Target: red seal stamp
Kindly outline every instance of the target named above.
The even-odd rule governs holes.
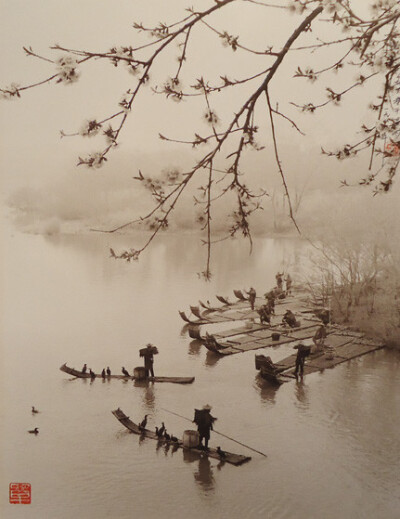
[[[31,504],[31,483],[10,483],[9,488],[9,500],[10,504]]]

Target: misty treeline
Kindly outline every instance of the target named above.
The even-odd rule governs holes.
[[[373,336],[379,335],[388,344],[400,344],[400,247],[395,234],[391,233],[364,233],[349,237],[332,233],[319,242],[310,255],[311,274],[306,276],[305,283],[314,302],[330,308],[335,323],[350,325],[361,331],[369,333]]]
[[[370,84],[371,92],[362,117],[363,121],[355,134],[343,134],[343,144],[337,149],[321,149],[324,155],[340,160],[366,154],[366,166],[355,183],[371,187],[374,194],[391,190],[400,158],[398,103],[399,99],[399,34],[400,0],[288,0],[215,0],[171,14],[169,22],[158,21],[150,27],[138,20],[132,20],[132,39],[107,49],[89,50],[53,45],[46,56],[27,45],[24,49],[27,55],[51,70],[42,80],[23,85],[13,83],[0,89],[2,98],[16,99],[26,94],[28,90],[50,84],[69,85],[76,83],[93,61],[109,63],[109,73],[121,68],[127,71],[127,86],[115,104],[115,110],[107,115],[85,120],[72,132],[62,131],[62,136],[96,137],[99,147],[97,152],[78,157],[78,165],[94,169],[104,166],[116,149],[129,120],[134,119],[135,105],[146,102],[143,93],[147,90],[169,102],[185,103],[188,118],[194,122],[193,133],[183,135],[171,124],[171,135],[159,134],[160,139],[193,150],[193,162],[183,170],[179,165],[158,172],[136,171],[134,179],[152,195],[153,204],[150,209],[107,231],[114,232],[131,225],[145,222],[150,233],[143,245],[117,255],[128,260],[135,259],[147,248],[159,231],[168,228],[171,217],[186,194],[197,208],[195,219],[203,234],[203,242],[207,247],[207,260],[203,276],[210,277],[211,246],[215,242],[241,233],[252,243],[251,222],[254,214],[260,211],[270,194],[262,187],[248,183],[249,169],[245,158],[268,147],[284,190],[285,209],[294,227],[301,233],[296,214],[301,199],[292,196],[281,156],[281,145],[278,132],[284,125],[303,135],[296,118],[308,114],[311,118],[328,106],[340,106],[345,98]],[[270,36],[263,23],[257,26],[262,30],[256,39],[258,47],[247,44],[245,27],[255,18],[268,20],[273,11],[284,12],[288,19],[282,26],[279,36]],[[196,49],[200,49],[205,41],[224,46],[229,55],[217,65],[218,73],[207,77],[206,65],[195,60]],[[300,82],[309,82],[310,92],[301,103],[279,98],[279,89],[273,88],[276,77],[283,69],[285,85],[294,96]],[[242,30],[229,31],[229,19],[234,9],[241,9]],[[225,211],[224,220],[230,222],[224,236],[214,237],[214,230],[221,216],[221,206]],[[290,74],[283,67],[289,56],[299,61]],[[160,78],[159,63],[170,73]],[[345,179],[341,183],[347,187],[351,183]],[[213,62],[213,55],[209,53],[207,61]]]

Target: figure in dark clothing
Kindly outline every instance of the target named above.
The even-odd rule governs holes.
[[[299,325],[298,321],[297,321],[295,316],[293,312],[292,311],[288,309],[284,315],[282,319],[283,324],[287,324],[288,325],[292,328],[298,327]]]
[[[267,299],[269,307],[270,307],[270,313],[275,315],[275,294],[273,290],[272,290],[265,294],[265,298]]]
[[[82,373],[85,374],[87,371],[87,364],[85,363],[82,369]]]
[[[313,338],[313,341],[316,346],[321,351],[324,345],[324,342],[327,336],[325,325],[323,323],[317,330]]]
[[[320,312],[319,316],[323,323],[325,325],[329,324],[330,320],[330,314],[329,310],[325,309]]]
[[[283,283],[283,274],[282,274],[278,272],[275,277],[276,277],[277,288],[281,291],[282,291]]]
[[[195,414],[193,422],[197,424],[197,428],[199,433],[199,446],[203,448],[203,438],[204,440],[204,448],[208,451],[208,443],[210,436],[210,431],[213,430],[213,422],[217,419],[211,415],[210,412],[212,408],[208,405],[205,405],[201,410],[195,409]]]
[[[252,310],[254,310],[254,308],[256,297],[256,291],[252,286],[249,291],[247,293],[249,297],[249,299],[250,305]]]
[[[154,354],[157,353],[157,348],[153,346],[153,345],[149,343],[146,347],[141,350],[140,351],[140,356],[144,357],[145,377],[148,378],[149,376],[154,377],[154,370],[153,366],[154,362]]]
[[[109,367],[108,366],[106,370],[107,376],[111,376],[111,371]]]
[[[271,322],[271,313],[270,309],[269,304],[265,304],[260,307],[257,311],[260,317],[260,323],[263,324],[270,324]]]
[[[289,273],[286,276],[285,280],[286,282],[286,291],[287,295],[291,293],[292,279]]]
[[[298,345],[293,348],[298,350],[297,352],[296,361],[294,374],[297,378],[298,374],[303,377],[305,360],[310,354],[311,349],[310,347],[303,344]]]

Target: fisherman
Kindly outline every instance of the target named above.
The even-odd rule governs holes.
[[[257,308],[257,312],[259,315],[261,324],[270,324],[271,322],[271,313],[269,304],[264,304],[266,305],[262,305],[258,310]]]
[[[289,273],[288,272],[285,279],[286,285],[286,294],[289,295],[291,293],[292,279]]]
[[[305,358],[309,356],[311,348],[307,346],[302,343],[301,343],[296,346],[293,348],[298,350],[297,351],[296,361],[294,375],[297,377],[299,373],[301,377],[302,375],[303,377],[304,370]]]
[[[275,315],[275,294],[274,290],[272,290],[268,292],[263,296],[267,299],[269,307],[270,307],[270,313]]]
[[[81,371],[82,371],[82,372],[84,375],[87,371],[87,364],[85,363]]]
[[[329,324],[330,320],[330,313],[328,309],[324,309],[319,313],[319,317],[322,321],[324,325],[325,325]]]
[[[202,442],[204,438],[204,450],[208,450],[208,442],[210,438],[210,430],[213,430],[213,422],[217,419],[211,415],[210,412],[212,408],[211,406],[207,404],[200,410],[195,409],[195,414],[193,422],[197,424],[197,428],[199,433],[199,444],[200,448],[203,448]]]
[[[280,273],[278,272],[275,277],[276,278],[277,288],[280,290],[278,291],[282,291],[283,281],[283,273]]]
[[[297,327],[299,326],[299,322],[297,321],[295,316],[293,312],[291,310],[287,309],[282,319],[282,323],[285,324],[289,325],[292,328]]]
[[[147,343],[146,348],[140,351],[140,356],[144,356],[145,377],[148,378],[150,373],[151,377],[152,377],[156,376],[154,374],[154,370],[153,366],[154,362],[154,348],[155,348],[151,343]]]
[[[249,299],[250,305],[252,310],[254,310],[254,306],[256,298],[256,290],[252,287],[250,287],[250,289],[247,293],[249,297]]]
[[[326,328],[324,324],[322,324],[316,331],[314,335],[313,339],[312,339],[317,349],[317,350],[321,351],[322,350],[324,346],[324,342],[327,336]]]

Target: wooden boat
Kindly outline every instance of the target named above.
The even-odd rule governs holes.
[[[255,363],[256,369],[260,371],[260,374],[262,378],[275,385],[280,385],[288,380],[284,378],[280,375],[281,370],[278,369],[272,362],[270,358],[263,355],[255,355]]]
[[[248,300],[248,298],[246,298],[243,294],[241,290],[233,290],[235,296],[240,300],[245,301],[243,300]]]
[[[200,300],[199,301],[200,306],[209,312],[213,312],[218,311],[218,308],[212,307],[208,300],[206,304]]]
[[[202,317],[200,310],[198,306],[190,306],[190,309],[193,314],[194,315],[199,319],[203,319],[203,315]]]
[[[200,333],[200,330],[198,326],[189,326],[188,331],[190,338],[203,341],[204,340]]]
[[[158,377],[160,376],[152,377],[148,377],[144,379],[138,379],[133,376],[115,375],[105,376],[106,380],[112,379],[129,380],[135,380],[147,382],[147,381],[154,382],[166,382],[184,384],[188,384],[193,383],[196,377]],[[60,370],[73,376],[79,378],[92,379],[90,373],[82,373],[81,371],[68,367],[65,363],[60,368]],[[102,374],[95,374],[95,378],[102,378]]]
[[[216,298],[221,302],[226,305],[229,305],[229,307],[232,303],[229,302],[228,299],[222,296],[216,295]]]
[[[183,311],[179,311],[179,313],[182,319],[186,322],[190,324],[205,324],[209,322],[203,318],[200,320],[198,320],[194,321],[189,319]]]
[[[123,426],[132,432],[143,437],[156,440],[165,444],[173,445],[179,448],[190,450],[190,452],[198,453],[200,455],[205,455],[211,458],[217,459],[237,466],[249,461],[251,457],[236,454],[224,451],[225,456],[222,458],[215,448],[210,448],[206,451],[200,448],[195,447],[189,448],[183,446],[183,442],[180,440],[176,441],[168,440],[164,438],[161,439],[157,437],[156,433],[147,429],[141,429],[138,424],[135,423],[119,408],[111,412]]]

